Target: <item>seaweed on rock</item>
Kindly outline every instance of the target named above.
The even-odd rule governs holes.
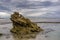
[[[27,34],[36,33],[42,31],[44,30],[42,29],[39,27],[38,27],[36,23],[31,22],[31,20],[30,20],[27,18],[26,18],[20,14],[18,13],[20,12],[14,12],[14,14],[12,14],[10,20],[11,20],[13,24],[13,29],[12,27],[11,32],[18,34]]]

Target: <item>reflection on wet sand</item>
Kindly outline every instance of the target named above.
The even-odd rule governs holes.
[[[36,38],[37,34],[28,34],[26,35],[22,34],[24,35],[13,34],[13,36],[14,40],[30,40],[31,38],[31,40]]]
[[[37,25],[44,29],[44,31],[37,34],[22,35],[12,34],[10,31],[11,27],[12,29],[12,24],[10,24],[0,25],[0,33],[4,34],[1,36],[0,35],[0,40],[60,40],[60,30],[59,32],[60,28],[60,23],[40,23]]]
[[[13,35],[13,38],[14,40],[34,40],[37,39],[38,35],[39,35],[39,37],[41,37],[41,35],[45,35],[44,37],[46,38],[50,36],[46,35],[48,33],[50,32],[56,31],[52,29],[47,28],[47,29],[37,34],[36,32],[35,34],[27,34],[27,35],[22,34],[24,35],[12,34]],[[42,38],[43,38],[43,37]]]

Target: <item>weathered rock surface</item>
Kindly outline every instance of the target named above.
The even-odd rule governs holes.
[[[41,28],[37,26],[37,24],[32,22],[27,18],[26,18],[17,12],[13,12],[15,13],[11,15],[11,18],[10,18],[13,24],[13,29],[12,27],[11,32],[18,34],[27,34],[36,33],[44,30],[42,29]]]

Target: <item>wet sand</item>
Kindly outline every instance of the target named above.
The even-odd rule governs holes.
[[[11,33],[10,30],[12,28],[12,24],[10,23],[11,24],[7,24],[3,25],[5,24],[1,25],[0,26],[0,33],[4,34],[1,36],[0,35],[0,40],[60,40],[59,36],[60,38],[60,30],[59,32],[60,28],[60,23],[38,23],[38,27],[39,26],[44,29],[44,31],[39,33],[38,36],[37,34],[35,38],[22,38],[24,39],[19,38],[16,34],[16,36]]]
[[[4,34],[1,36],[0,35],[0,40],[60,40],[60,23],[37,23],[37,25],[44,29],[44,31],[39,33],[36,35],[33,34],[34,37],[30,36],[32,37],[26,38],[19,38],[19,36],[15,35],[10,32],[10,30],[12,27],[12,23],[9,23],[11,22],[7,20],[3,21],[5,20],[1,21],[0,22],[0,33]],[[8,21],[8,22],[7,23],[7,21]],[[20,37],[21,37],[21,36],[20,35]]]

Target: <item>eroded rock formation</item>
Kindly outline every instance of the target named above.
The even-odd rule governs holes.
[[[15,13],[11,15],[11,18],[10,18],[13,24],[13,29],[12,27],[11,32],[18,34],[25,34],[36,33],[44,30],[42,29],[41,28],[37,26],[37,24],[32,22],[27,18],[26,18],[20,14],[18,13],[20,12],[13,12]]]

